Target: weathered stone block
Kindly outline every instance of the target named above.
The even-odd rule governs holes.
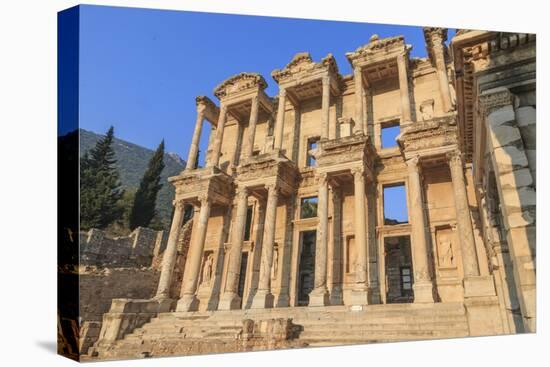
[[[500,184],[502,189],[513,189],[531,185],[533,184],[533,179],[530,170],[524,168],[521,169],[516,170],[500,175],[499,178]]]
[[[527,158],[525,152],[521,150],[514,146],[497,147],[493,152],[494,158],[498,167],[498,173],[502,174],[518,169],[523,168],[528,166]]]

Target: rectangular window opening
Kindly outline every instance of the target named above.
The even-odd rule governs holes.
[[[307,144],[307,153],[306,166],[308,167],[312,167],[316,166],[316,161],[315,157],[311,154],[311,150],[313,150],[317,148],[319,137],[313,137],[308,139]]]
[[[400,126],[398,121],[386,123],[381,126],[381,145],[383,150],[384,149],[398,146],[396,139],[400,133]]]
[[[317,209],[318,199],[315,195],[314,197],[306,197],[301,199],[300,212],[300,218],[303,219],[315,217],[317,217]]]
[[[244,240],[246,241],[250,241],[251,233],[252,222],[253,212],[253,207],[248,205],[246,217],[245,229]]]
[[[407,197],[404,183],[385,186],[383,188],[384,214],[384,225],[394,225],[408,223]]]

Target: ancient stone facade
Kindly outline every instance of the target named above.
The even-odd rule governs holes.
[[[105,330],[109,337],[94,350],[95,356],[107,358],[148,355],[205,353],[209,351],[246,350],[245,341],[218,348],[224,335],[207,336],[185,319],[218,327],[228,321],[238,341],[250,328],[244,320],[282,319],[280,325],[298,325],[302,333],[285,333],[281,340],[297,338],[307,345],[439,337],[534,332],[536,323],[535,300],[535,35],[460,30],[447,46],[447,29],[424,28],[428,58],[410,58],[410,47],[402,36],[381,39],[375,34],[366,45],[346,54],[354,73],[342,76],[332,54],[316,62],[308,53],[300,53],[272,75],[280,90],[275,98],[265,94],[266,80],[257,73],[241,73],[226,80],[214,90],[220,106],[206,97],[197,97],[197,117],[186,170],[169,181],[176,187],[175,211],[155,298],[113,305],[115,314],[124,323],[124,307],[158,315],[148,324],[140,323],[141,329]],[[185,204],[195,207],[190,246],[179,294],[170,295],[176,264],[177,243]],[[407,220],[399,222],[385,216],[385,189],[401,185],[406,191]],[[209,123],[210,138],[205,167],[197,167],[198,146],[205,123]],[[153,334],[165,325],[179,325],[179,345],[172,337],[159,347],[164,334]],[[408,317],[400,332],[382,326],[396,315]],[[385,146],[384,130],[391,127],[400,129],[394,146]],[[323,329],[303,312],[314,314],[328,326]]]

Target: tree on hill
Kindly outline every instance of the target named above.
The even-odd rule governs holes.
[[[122,190],[118,172],[115,167],[114,151],[112,145],[114,134],[114,128],[111,126],[105,137],[98,141],[96,145],[81,158],[80,167],[80,226],[82,229],[97,228],[104,228],[116,220],[120,219],[123,213],[119,201],[124,194],[124,190]]]
[[[156,205],[157,195],[162,186],[160,182],[161,178],[161,173],[165,166],[163,161],[164,153],[164,139],[162,141],[149,161],[148,166],[142,178],[138,189],[135,195],[133,204],[129,218],[129,226],[131,230],[141,226],[145,227],[149,226],[155,217],[156,213],[155,209]]]

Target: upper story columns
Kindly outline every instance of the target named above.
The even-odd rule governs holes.
[[[297,110],[302,101],[314,98],[320,98],[321,102],[321,113],[319,121],[320,125],[320,136],[323,140],[337,138],[331,135],[330,131],[336,131],[336,126],[331,126],[330,123],[336,123],[336,119],[330,119],[330,107],[333,97],[339,96],[341,92],[341,78],[334,57],[330,54],[328,55],[319,62],[314,62],[309,53],[298,53],[294,57],[282,70],[277,69],[272,72],[272,76],[279,85],[279,100],[275,131],[275,149],[281,149],[283,140],[285,120],[284,116],[286,103],[288,99]]]
[[[436,69],[438,79],[443,111],[445,113],[449,112],[454,109],[453,103],[452,102],[446,63],[445,59],[446,51],[445,41],[447,40],[447,29],[443,28],[437,28],[427,27],[423,29],[429,56]]]
[[[200,138],[203,130],[203,123],[205,119],[216,126],[220,112],[218,107],[206,96],[198,96],[196,99],[197,116],[191,144],[188,155],[186,170],[191,170],[197,168],[198,159]]]

